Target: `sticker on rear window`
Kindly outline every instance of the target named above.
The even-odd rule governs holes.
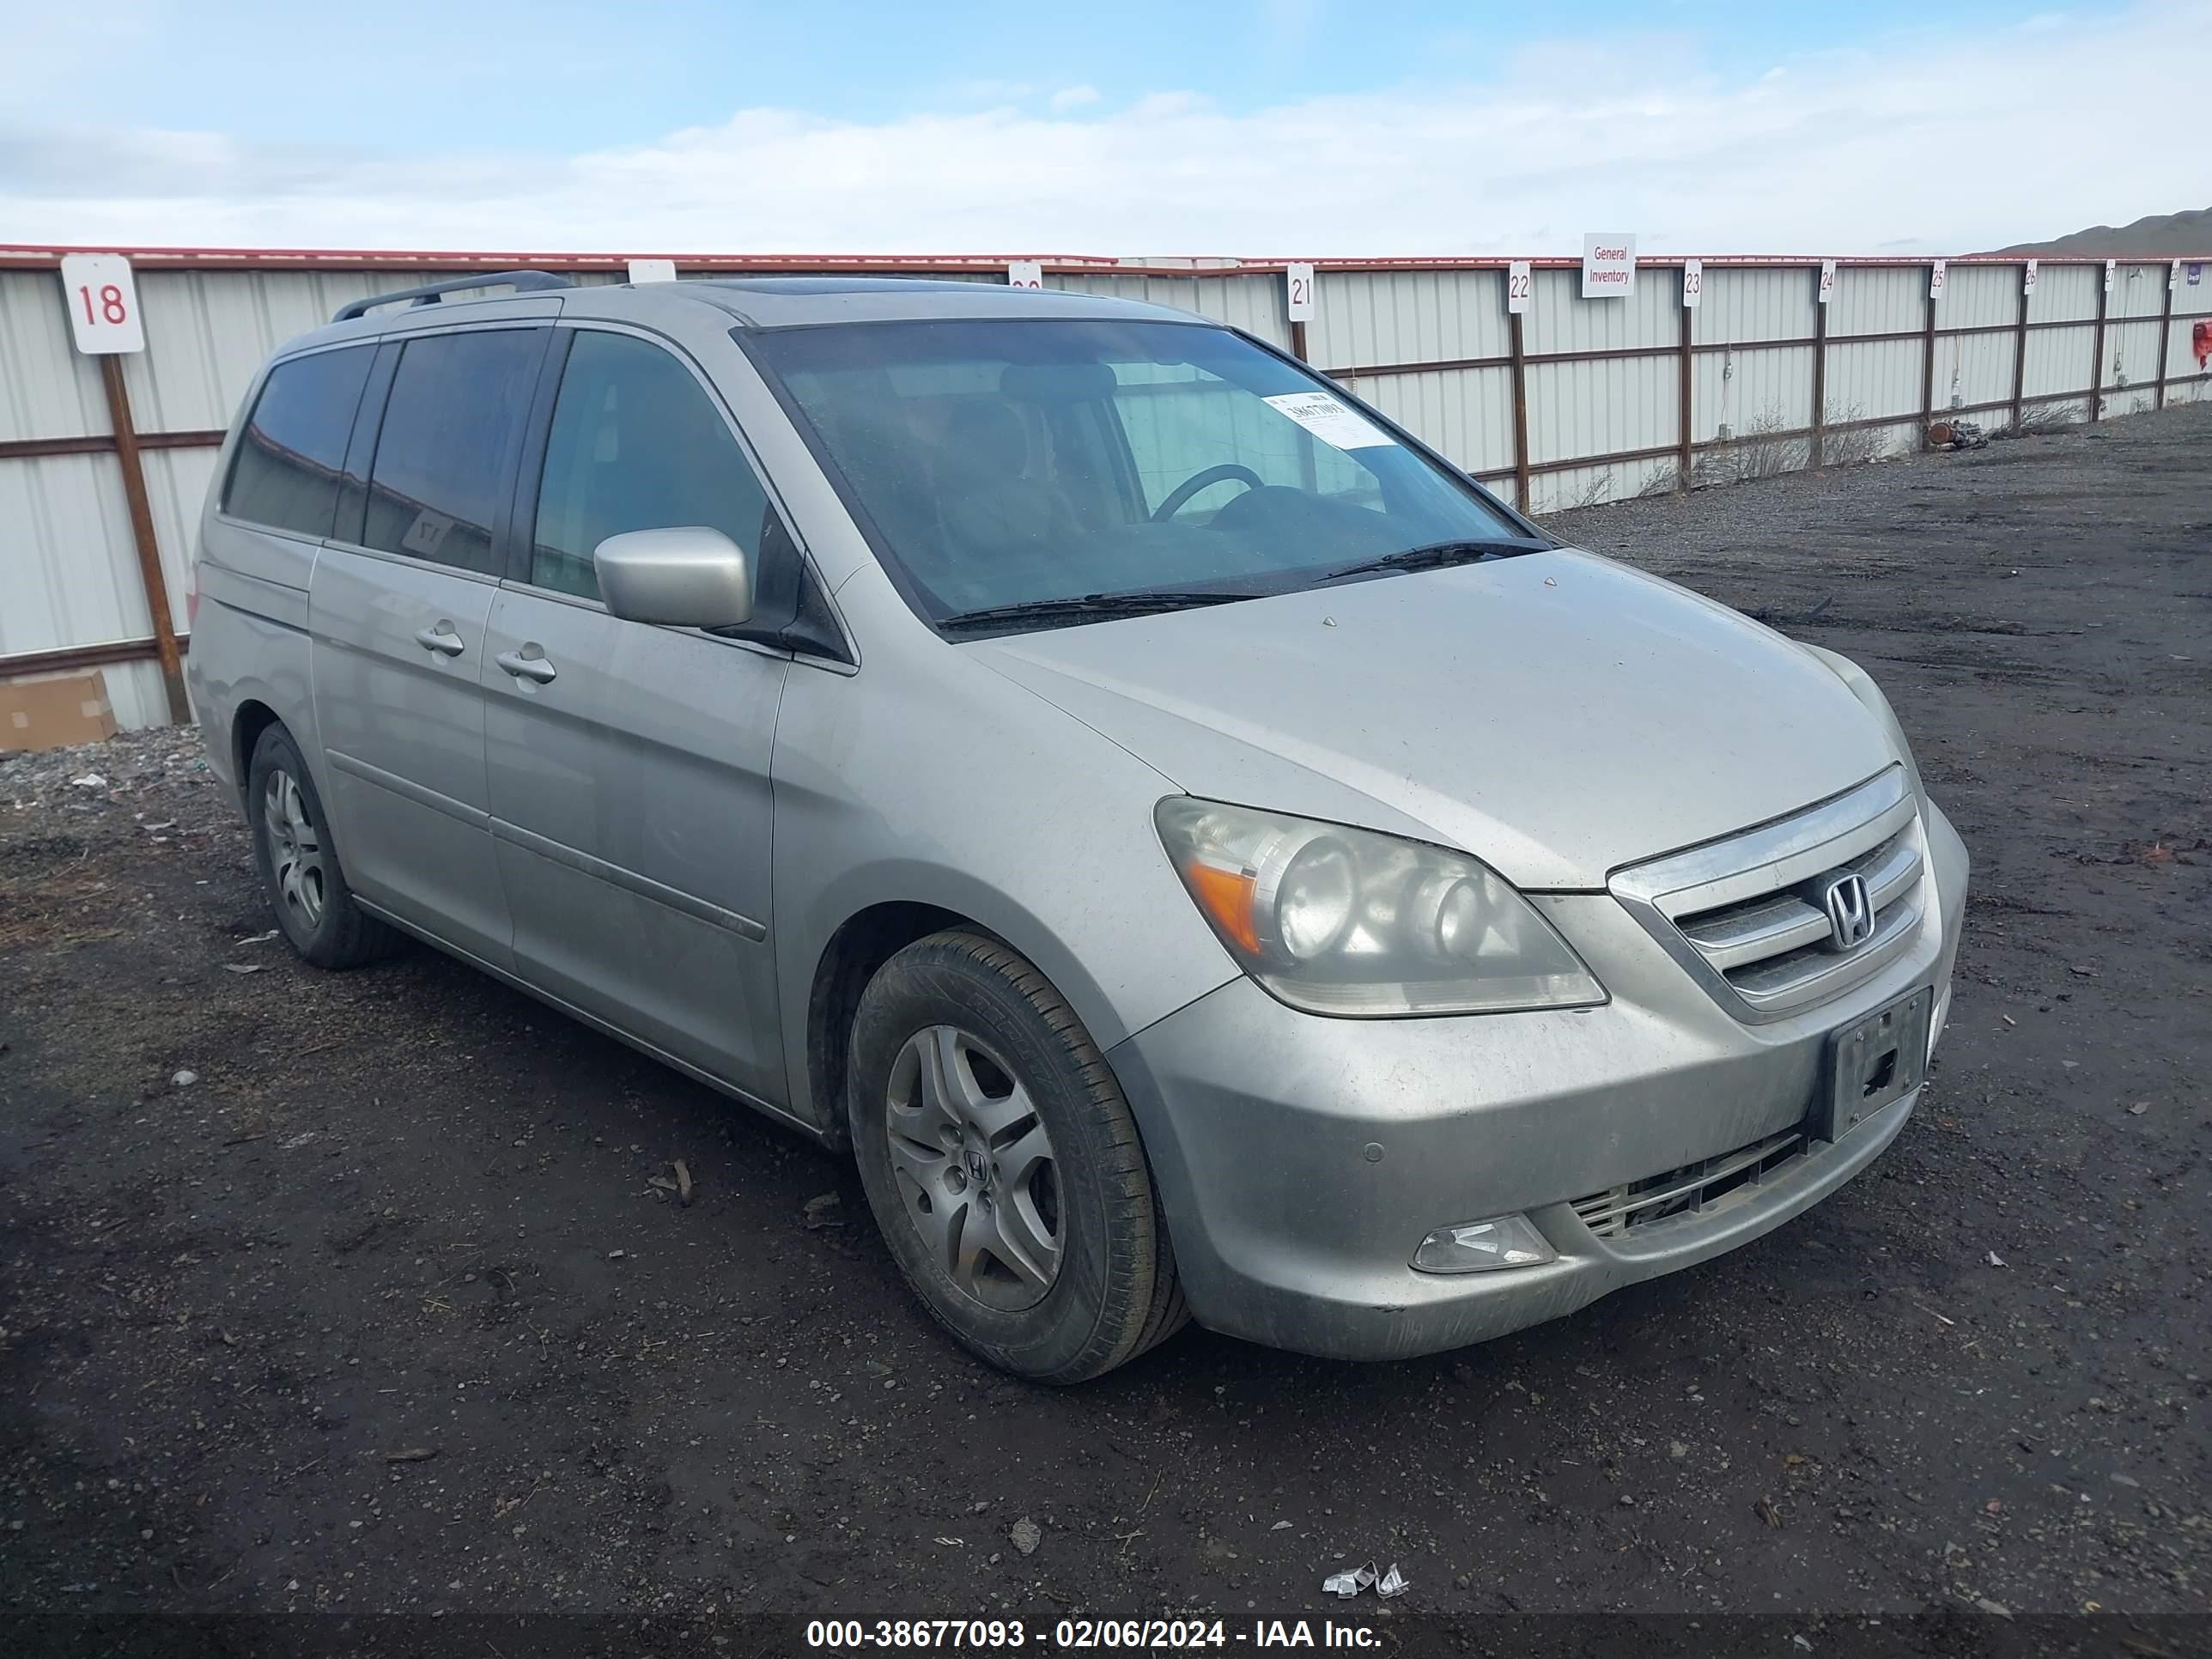
[[[1351,409],[1324,392],[1270,396],[1263,401],[1340,451],[1381,446],[1395,446],[1395,440]]]

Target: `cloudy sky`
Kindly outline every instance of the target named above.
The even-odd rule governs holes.
[[[2045,11],[1978,0],[1845,0],[1729,6],[1690,0],[1585,0],[1569,7],[1420,0],[483,0],[301,5],[298,0],[106,0],[96,8],[22,7],[0,53],[0,242],[611,252],[945,252],[1283,256],[1578,252],[1583,230],[1633,230],[1647,252],[1965,252],[2212,202],[2202,108],[2212,0],[2158,0]]]

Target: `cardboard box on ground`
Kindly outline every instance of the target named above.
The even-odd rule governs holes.
[[[113,735],[118,728],[101,672],[93,672],[0,682],[0,751],[33,751],[97,741]]]

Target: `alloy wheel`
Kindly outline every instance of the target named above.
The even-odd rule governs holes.
[[[271,870],[280,900],[307,933],[312,933],[320,923],[325,899],[324,854],[320,832],[309,816],[301,786],[289,771],[280,767],[268,773],[264,791],[263,821],[268,841]]]

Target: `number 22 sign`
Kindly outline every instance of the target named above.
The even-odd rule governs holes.
[[[1507,277],[1506,308],[1509,314],[1524,313],[1528,310],[1532,288],[1531,263],[1526,260],[1509,261]]]
[[[60,273],[76,345],[80,353],[93,355],[140,352],[145,349],[144,331],[130,261],[119,254],[79,254],[63,257]]]

